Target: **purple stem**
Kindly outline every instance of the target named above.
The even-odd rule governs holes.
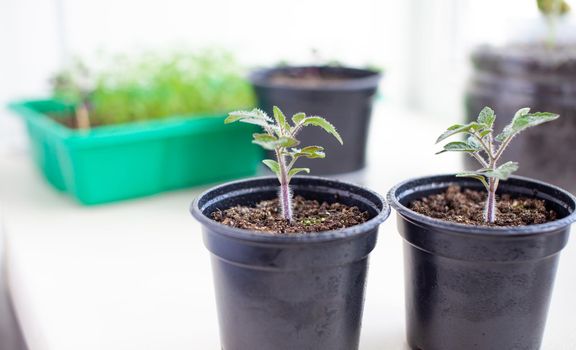
[[[485,220],[490,223],[494,223],[496,218],[496,190],[497,186],[496,183],[496,179],[492,178],[489,178],[489,187],[488,196],[486,201],[485,212]]]
[[[290,192],[288,176],[285,162],[285,158],[278,149],[276,153],[280,169],[280,178],[279,176],[280,184],[280,202],[282,214],[287,221],[292,222],[292,213],[291,192]]]

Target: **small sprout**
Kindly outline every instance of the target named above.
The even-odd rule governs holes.
[[[564,0],[537,0],[537,5],[539,10],[545,17],[547,22],[548,28],[548,33],[547,46],[552,49],[556,43],[556,23],[560,17],[566,14],[570,11],[570,7],[568,3]]]
[[[88,67],[81,60],[76,60],[68,71],[64,71],[56,75],[52,81],[54,89],[57,95],[65,101],[75,105],[75,113],[76,123],[79,129],[90,129],[91,125],[90,118],[90,98],[95,86],[94,79]]]
[[[540,112],[530,113],[530,108],[523,108],[517,111],[513,119],[503,130],[500,134],[493,136],[493,127],[496,116],[493,110],[485,106],[480,113],[476,121],[463,125],[457,124],[450,127],[437,139],[436,144],[454,135],[463,134],[467,135],[466,141],[456,141],[445,144],[437,154],[450,151],[465,152],[477,160],[481,165],[481,169],[471,172],[465,172],[455,175],[459,177],[469,177],[477,179],[482,182],[488,192],[485,208],[485,222],[494,223],[496,216],[496,191],[500,180],[505,180],[518,169],[518,163],[510,161],[500,165],[498,163],[504,151],[514,137],[527,128],[539,125],[543,123],[557,119],[559,115],[546,112]]]
[[[318,116],[307,116],[303,113],[297,113],[292,116],[292,125],[280,109],[274,105],[273,110],[274,120],[258,108],[251,111],[243,111],[231,112],[225,121],[226,124],[238,121],[258,125],[263,128],[264,133],[254,133],[252,142],[268,150],[275,151],[276,160],[269,159],[263,160],[264,164],[276,174],[280,183],[279,200],[283,217],[290,222],[292,221],[292,196],[289,185],[291,178],[295,175],[302,172],[309,173],[311,169],[305,168],[294,168],[296,160],[301,157],[310,158],[325,158],[324,148],[320,146],[309,146],[297,148],[300,143],[296,137],[304,126],[317,126],[331,134],[343,145],[343,140],[333,125],[323,118]],[[287,157],[291,158],[289,162],[285,162]]]

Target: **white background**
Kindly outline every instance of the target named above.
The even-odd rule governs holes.
[[[357,0],[353,1],[311,0],[274,1],[270,0],[206,0],[0,0],[0,105],[12,99],[46,94],[48,77],[72,56],[91,57],[97,52],[124,52],[136,49],[168,49],[179,47],[223,46],[235,52],[247,66],[272,64],[280,61],[311,62],[311,48],[318,49],[322,57],[353,65],[375,64],[386,69],[384,94],[390,101],[451,119],[460,119],[462,89],[468,73],[468,52],[480,42],[502,43],[511,37],[541,35],[532,32],[542,25],[533,0]]]

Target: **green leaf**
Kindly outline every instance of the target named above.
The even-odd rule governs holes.
[[[257,141],[267,142],[271,142],[279,140],[275,136],[265,133],[254,133],[253,135],[253,139]]]
[[[482,149],[475,146],[477,145],[461,141],[457,141],[455,142],[451,142],[445,145],[444,144],[444,149],[436,153],[436,154],[440,154],[448,151],[465,152],[476,152]]]
[[[492,130],[491,129],[487,129],[479,133],[480,138],[482,138],[482,139],[492,132]]]
[[[286,131],[290,131],[290,125],[286,122],[286,118],[284,114],[277,106],[273,106],[273,112],[276,122],[280,127]]]
[[[276,148],[276,144],[274,141],[270,142],[255,140],[253,140],[252,143],[256,144],[267,150],[275,150]]]
[[[316,158],[325,158],[324,148],[319,146],[308,146],[301,149],[292,149],[291,156],[295,158],[303,156],[309,158],[313,159]]]
[[[268,150],[274,150],[278,148],[283,148],[292,147],[298,145],[299,141],[291,137],[287,136],[282,136],[278,138],[271,136],[273,137],[269,139],[263,136],[259,139],[255,138],[252,142],[259,145],[264,148]],[[259,135],[265,135],[263,134],[256,134]]]
[[[279,175],[280,171],[280,167],[278,162],[274,160],[268,159],[266,159],[262,161],[267,167],[277,175]]]
[[[301,172],[311,173],[309,168],[292,168],[288,173],[288,177],[291,178],[295,175]]]
[[[305,113],[299,112],[301,113],[297,113],[292,116],[292,121],[296,124],[300,123],[306,117]]]
[[[481,181],[487,189],[489,189],[489,185],[485,178],[493,178],[501,180],[507,180],[513,172],[515,172],[518,168],[518,163],[514,162],[508,162],[501,165],[495,170],[489,169],[481,169],[474,172],[468,172],[460,173],[455,176],[460,177],[468,177],[477,179]]]
[[[301,149],[301,152],[306,153],[311,153],[320,152],[324,150],[324,147],[318,146],[308,146]]]
[[[507,180],[513,172],[518,171],[518,163],[510,161],[501,165],[494,170],[488,169],[483,169],[481,172],[484,176],[494,178],[501,180]]]
[[[469,136],[466,142],[469,146],[469,147],[477,150],[478,151],[484,150],[483,149],[483,147],[479,141],[473,136]]]
[[[518,110],[515,114],[513,119],[517,119],[524,116],[529,114],[530,110],[530,108],[526,107]]]
[[[456,177],[464,177],[473,178],[478,180],[482,182],[482,183],[488,191],[489,189],[489,185],[485,178],[481,173],[475,172],[466,172],[462,173],[456,174]]]
[[[339,133],[337,132],[335,127],[325,119],[321,117],[317,116],[313,116],[311,117],[307,117],[305,118],[301,121],[302,125],[306,126],[311,125],[320,127],[326,131],[327,132],[331,134],[343,145],[343,141]]]
[[[509,138],[514,136],[527,128],[535,126],[557,119],[559,115],[554,113],[544,112],[529,113],[529,108],[524,108],[517,111],[511,123],[506,126],[500,134],[496,136],[495,140],[499,142],[503,142]]]
[[[440,135],[436,141],[436,143],[438,143],[446,139],[447,138],[457,134],[464,133],[469,133],[483,129],[482,125],[476,122],[472,122],[470,123],[465,125],[461,125],[457,124],[450,127],[442,134]]]
[[[227,124],[238,121],[248,122],[250,120],[258,120],[266,122],[272,122],[271,118],[267,114],[261,110],[257,109],[253,109],[252,111],[238,111],[230,112],[228,116],[223,123]]]
[[[478,116],[477,120],[479,124],[483,124],[484,125],[488,128],[492,128],[493,125],[496,118],[496,116],[494,112],[491,108],[486,106],[481,111]]]
[[[278,139],[278,143],[279,147],[283,147],[286,148],[295,146],[299,144],[299,141],[292,137],[286,136],[282,136]]]
[[[235,122],[243,118],[239,115],[229,114],[227,118],[224,121],[225,124],[227,124]]]

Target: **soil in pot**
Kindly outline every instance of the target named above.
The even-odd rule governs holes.
[[[269,78],[270,83],[280,85],[299,87],[317,87],[329,85],[336,85],[342,83],[343,81],[351,79],[351,77],[347,76],[340,71],[336,70],[323,70],[318,67],[302,67],[301,69],[297,69],[274,72]]]
[[[331,203],[308,200],[301,196],[295,196],[294,201],[293,223],[289,222],[282,217],[278,199],[260,201],[256,206],[236,206],[228,209],[215,211],[210,215],[214,220],[233,227],[275,234],[306,233],[327,231],[341,229],[360,224],[368,220],[369,216],[367,212],[362,212],[357,206],[348,206],[339,202]]]
[[[430,217],[463,224],[494,226],[519,226],[545,223],[558,219],[555,211],[547,208],[544,200],[524,197],[513,197],[507,194],[497,196],[497,207],[498,213],[496,221],[491,224],[484,221],[484,204],[486,200],[487,193],[470,189],[464,189],[454,185],[447,188],[445,192],[430,195],[421,199],[412,201],[409,206],[412,210]]]

